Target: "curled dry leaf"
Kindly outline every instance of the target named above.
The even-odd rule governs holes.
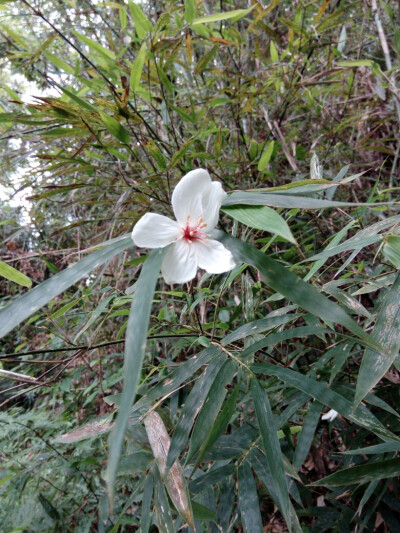
[[[163,422],[160,416],[156,412],[152,411],[145,417],[144,422],[148,438],[162,478],[169,495],[176,508],[179,513],[194,531],[194,520],[186,482],[184,478],[182,468],[177,460],[168,472],[166,466],[170,443],[170,438]]]

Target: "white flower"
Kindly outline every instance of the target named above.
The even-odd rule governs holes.
[[[209,238],[209,232],[213,230],[218,222],[219,210],[222,202],[226,195],[219,182],[212,182],[208,172],[203,169],[196,169],[185,175],[176,186],[173,192],[171,200],[176,222],[165,216],[154,213],[147,213],[137,222],[132,232],[132,239],[137,246],[151,248],[161,248],[171,245],[163,260],[161,271],[165,281],[169,284],[186,282],[194,278],[198,268],[205,269],[208,273],[217,274],[231,270],[235,265],[231,252],[217,241]]]
[[[336,410],[332,409],[325,414],[320,418],[323,420],[327,420],[330,422],[331,422],[338,416],[338,412]]]

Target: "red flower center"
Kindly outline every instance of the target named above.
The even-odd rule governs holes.
[[[190,215],[187,216],[186,225],[182,228],[183,234],[183,238],[189,243],[196,240],[206,240],[206,234],[201,230],[208,225],[204,221],[200,216],[196,225],[190,225]]]

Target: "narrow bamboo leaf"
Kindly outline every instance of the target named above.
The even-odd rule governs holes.
[[[211,521],[215,520],[216,516],[215,512],[202,505],[197,502],[192,501],[192,502],[193,513],[195,520],[207,521]]]
[[[374,64],[373,60],[363,59],[362,60],[358,60],[340,61],[337,62],[336,65],[342,67],[349,67],[353,68],[362,67],[372,67]]]
[[[223,205],[225,207],[232,205],[266,205],[272,207],[296,208],[309,209],[319,209],[337,207],[352,207],[357,208],[363,206],[373,207],[377,205],[385,205],[381,203],[377,204],[338,202],[307,197],[286,195],[257,193],[240,191],[231,194],[224,200]]]
[[[234,206],[232,207],[225,207],[222,209],[226,214],[248,226],[275,234],[279,235],[290,242],[295,244],[296,242],[285,219],[272,209],[266,206],[244,207],[246,206]]]
[[[282,342],[295,338],[300,338],[313,335],[322,335],[330,332],[329,328],[325,328],[314,326],[300,326],[267,335],[266,337],[253,343],[243,350],[241,356],[245,361],[256,352],[270,346],[274,346]]]
[[[240,384],[238,384],[229,398],[226,402],[223,408],[212,427],[203,444],[196,459],[195,467],[200,463],[203,457],[207,452],[212,447],[219,437],[225,430],[231,419],[235,410],[239,391],[240,387]]]
[[[358,239],[350,239],[339,245],[328,248],[324,251],[304,260],[304,262],[321,260],[325,260],[333,256],[346,251],[357,249],[361,249],[365,247],[382,241],[382,236],[378,235],[371,235]]]
[[[196,5],[195,0],[186,0],[184,1],[185,13],[185,20],[190,24],[192,23],[195,17],[196,13]]]
[[[251,467],[246,461],[238,467],[238,491],[239,507],[241,515],[244,533],[263,533],[263,528],[260,510],[260,502],[258,498],[257,491]]]
[[[246,9],[240,9],[234,10],[227,12],[216,13],[203,17],[197,18],[193,20],[192,25],[202,24],[235,18],[237,20],[245,16],[254,9],[255,5],[250,8]]]
[[[329,388],[326,383],[316,381],[307,376],[301,374],[292,370],[267,363],[259,363],[251,365],[250,369],[256,373],[263,373],[276,376],[283,381],[314,398],[324,405],[336,410],[343,416],[356,424],[369,430],[378,435],[395,441],[400,442],[400,438],[387,429],[365,406],[361,405],[353,411],[353,406],[351,401]]]
[[[198,416],[191,436],[187,461],[196,453],[204,441],[214,424],[227,392],[226,385],[231,382],[233,377],[237,370],[237,366],[232,360],[228,359],[218,373],[210,388],[209,392],[202,408]]]
[[[345,236],[349,229],[353,227],[356,221],[351,220],[348,224],[337,233],[330,241],[326,248],[327,250],[332,248],[339,244],[343,237]],[[325,263],[327,259],[326,257],[325,259],[321,259],[317,261],[311,268],[307,274],[303,279],[307,282]]]
[[[177,165],[177,164],[184,156],[190,147],[194,142],[199,135],[200,134],[197,134],[184,143],[179,149],[172,157],[169,163],[168,168],[170,169]]]
[[[144,39],[147,33],[153,31],[153,26],[151,22],[142,10],[137,4],[130,0],[129,3],[129,8],[135,25],[135,29],[139,39]]]
[[[58,56],[49,52],[43,52],[44,56],[53,64],[61,70],[65,71],[69,74],[74,74],[74,68],[63,60]]]
[[[199,61],[198,62],[195,68],[195,73],[197,74],[201,74],[207,67],[210,62],[214,58],[218,51],[218,45],[215,45],[210,51],[203,55]]]
[[[40,309],[55,297],[63,292],[79,280],[104,263],[128,248],[132,247],[132,241],[131,237],[124,237],[97,250],[77,263],[62,271],[34,288],[0,310],[0,338],[4,336],[20,323]]]
[[[359,465],[336,472],[322,479],[310,484],[310,486],[324,486],[328,487],[341,486],[352,484],[361,484],[380,479],[385,479],[400,476],[400,458],[395,458],[382,461],[371,462],[363,465]]]
[[[56,522],[60,520],[60,515],[56,508],[53,505],[43,494],[39,493],[38,497],[39,501],[47,515],[53,520],[56,521]]]
[[[179,366],[172,375],[169,376],[147,392],[145,394],[140,387],[138,393],[143,395],[139,401],[135,405],[134,409],[139,408],[143,405],[148,405],[163,396],[167,396],[180,387],[182,383],[188,380],[192,380],[198,370],[205,365],[209,364],[212,359],[222,352],[217,346],[212,346],[195,355],[194,355],[187,361]]]
[[[272,139],[267,145],[259,161],[258,166],[258,170],[261,171],[265,170],[270,160],[273,153],[274,147],[274,142]],[[273,42],[271,39],[271,46]]]
[[[56,311],[55,313],[51,314],[51,318],[54,320],[62,316],[65,316],[69,310],[75,306],[81,299],[82,298],[77,298],[66,304]]]
[[[283,459],[276,428],[275,420],[271,409],[266,391],[264,391],[255,377],[251,380],[251,394],[254,404],[263,444],[264,453],[267,460],[268,466],[275,484],[276,502],[282,513],[287,523],[289,530],[291,530],[291,521],[289,515],[289,495]]]
[[[76,429],[71,432],[59,436],[54,440],[57,442],[64,443],[68,443],[78,442],[86,439],[95,437],[99,435],[110,431],[112,427],[112,424],[108,416],[105,418],[99,419],[85,424]]]
[[[158,468],[168,493],[175,507],[184,520],[194,530],[194,519],[186,481],[183,475],[183,469],[177,460],[167,472],[166,466],[168,453],[170,446],[170,438],[166,428],[160,416],[155,411],[151,411],[145,418],[144,421],[147,434],[154,456],[157,462]]]
[[[396,268],[400,268],[400,235],[387,235],[385,238],[385,243],[382,250],[383,254]]]
[[[141,375],[142,365],[146,347],[146,341],[153,296],[163,257],[168,247],[161,249],[156,249],[151,252],[142,267],[141,273],[135,287],[135,294],[133,299],[127,327],[125,346],[124,371],[124,382],[120,408],[115,425],[109,439],[109,456],[106,477],[111,510],[112,508],[114,493],[114,484],[123,442],[131,408],[135,398],[137,388]]]
[[[291,314],[284,316],[267,316],[267,318],[255,320],[241,326],[224,337],[221,342],[224,346],[241,339],[267,331],[286,324],[295,320],[302,315],[296,314]]]
[[[111,295],[100,301],[100,302],[96,308],[95,308],[86,322],[78,331],[74,338],[74,343],[76,343],[79,337],[90,327],[95,323],[100,315],[108,310],[108,305],[115,295]]]
[[[353,450],[348,450],[340,453],[344,455],[356,455],[381,454],[393,452],[400,452],[400,442],[384,442],[379,444],[361,448]]]
[[[233,254],[237,261],[241,261],[254,266],[259,269],[266,284],[285,297],[324,321],[337,323],[342,325],[362,339],[370,346],[378,350],[381,348],[343,309],[320,293],[315,287],[306,283],[289,270],[276,261],[261,252],[251,245],[229,236],[225,233],[214,231],[215,237],[227,247]]]
[[[250,462],[258,477],[265,487],[272,498],[276,501],[277,497],[275,487],[275,483],[270,471],[268,465],[265,455],[258,449],[255,446],[249,455]],[[304,533],[301,527],[295,510],[290,500],[289,501],[289,512],[293,530],[297,533]]]
[[[132,91],[135,92],[139,89],[141,77],[144,65],[147,55],[146,43],[143,42],[136,57],[134,61],[131,69],[130,80],[130,86]]]
[[[96,41],[93,40],[80,33],[75,30],[72,30],[72,33],[88,46],[90,48],[98,54],[107,59],[116,60],[115,54],[110,50],[106,48]]]
[[[141,506],[141,510],[140,529],[141,533],[148,533],[151,524],[151,520],[152,516],[150,511],[151,507],[151,502],[153,493],[154,479],[151,470],[147,476],[144,488],[142,502]]]
[[[202,492],[213,485],[218,483],[227,478],[231,477],[235,473],[235,469],[233,464],[228,464],[218,468],[212,469],[206,473],[196,478],[191,480],[189,484],[189,488],[191,493],[198,494]]]
[[[389,369],[400,351],[400,273],[398,273],[395,281],[392,286],[388,291],[381,305],[372,334],[375,339],[380,342],[385,351],[378,354],[371,349],[367,348],[364,353],[358,377],[354,402],[357,406],[362,400],[382,378]]]
[[[11,281],[28,288],[32,286],[32,281],[30,278],[23,274],[13,267],[4,262],[0,260],[0,276],[1,276]]]
[[[154,505],[156,513],[156,522],[158,529],[160,533],[173,533],[176,531],[174,525],[171,511],[170,506],[164,486],[157,468],[156,467],[154,476],[155,478]]]
[[[295,469],[299,471],[306,458],[311,447],[314,436],[320,417],[322,409],[322,404],[316,401],[311,406],[307,414],[299,437],[298,438],[293,462]]]
[[[271,58],[273,62],[278,62],[279,60],[279,56],[278,51],[275,44],[273,40],[271,38],[270,43],[270,52]]]
[[[219,357],[210,363],[202,375],[197,380],[186,401],[171,441],[167,464],[169,469],[178,457],[187,442],[196,414],[202,406],[213,383],[219,371],[225,362],[225,357]]]
[[[125,144],[129,144],[130,140],[129,134],[119,121],[112,117],[106,113],[99,111],[100,118],[108,130],[120,141]]]

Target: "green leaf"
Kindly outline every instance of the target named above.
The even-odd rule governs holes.
[[[199,133],[194,136],[190,138],[183,144],[181,146],[178,150],[178,151],[174,153],[170,160],[168,167],[168,169],[175,167],[178,163],[184,156],[194,142],[200,134],[201,133]]]
[[[131,237],[122,237],[109,244],[105,243],[105,245],[77,263],[67,268],[34,288],[2,309],[0,309],[0,339],[27,318],[36,312],[53,299],[99,266],[133,245]]]
[[[263,528],[260,510],[260,502],[258,498],[257,491],[251,467],[246,461],[238,467],[238,491],[239,507],[242,520],[243,529],[245,533],[263,533]]]
[[[60,520],[60,516],[57,510],[53,505],[43,494],[39,493],[38,497],[39,501],[47,515],[53,520],[56,521]]]
[[[184,520],[194,529],[194,520],[186,481],[183,475],[183,469],[177,460],[168,471],[166,467],[167,456],[170,446],[170,438],[166,428],[158,412],[152,411],[147,414],[144,420],[145,427],[152,451],[157,463],[160,474],[163,480],[168,493],[175,507]]]
[[[255,376],[251,381],[251,395],[253,399],[257,419],[262,439],[264,451],[268,466],[275,484],[276,502],[284,517],[290,530],[291,530],[291,524],[289,516],[289,494],[284,465],[283,458],[277,434],[277,429],[266,391],[260,385]]]
[[[400,442],[396,442],[390,441],[392,442],[385,442],[375,445],[365,447],[358,449],[352,450],[348,450],[340,453],[344,455],[357,455],[380,454],[400,451]]]
[[[237,366],[232,360],[228,359],[220,370],[211,386],[203,407],[199,413],[191,435],[187,461],[196,453],[204,442],[204,440],[213,427],[219,411],[227,394],[226,385],[232,382],[233,377],[237,370]]]
[[[32,286],[32,282],[30,278],[23,274],[13,267],[4,262],[0,260],[0,276],[1,276],[11,281],[28,288]]]
[[[220,349],[214,345],[193,356],[188,360],[180,365],[173,374],[169,376],[144,394],[141,387],[138,392],[142,395],[140,400],[135,404],[134,409],[140,409],[143,405],[147,406],[163,396],[171,394],[175,390],[179,388],[181,384],[188,380],[191,380],[197,371],[202,367],[209,364],[211,360],[221,353]]]
[[[72,30],[72,33],[88,46],[90,48],[97,53],[103,57],[115,61],[116,57],[114,53],[97,42],[76,31],[77,30]]]
[[[217,418],[205,440],[202,446],[196,459],[196,467],[201,461],[201,460],[207,451],[212,447],[219,437],[225,430],[231,419],[234,413],[240,388],[240,382],[234,390],[226,402],[223,408]]]
[[[278,62],[279,60],[279,55],[277,49],[273,40],[271,38],[270,43],[270,52],[271,58],[273,62]]]
[[[371,67],[375,64],[372,60],[364,59],[360,60],[339,61],[335,64],[340,67]]]
[[[186,401],[171,441],[171,445],[168,456],[167,468],[170,468],[175,461],[186,444],[197,413],[204,403],[208,393],[221,368],[224,364],[226,360],[222,355],[209,364],[201,376],[197,380]]]
[[[192,505],[193,513],[195,520],[207,521],[211,521],[215,520],[216,516],[215,512],[200,504],[198,502],[192,501]]]
[[[223,202],[223,208],[232,205],[265,205],[273,207],[282,207],[291,209],[295,208],[308,209],[320,209],[332,207],[352,207],[356,208],[362,206],[366,206],[373,207],[377,205],[384,205],[384,203],[377,203],[373,204],[367,203],[360,203],[338,202],[307,197],[273,194],[246,192],[243,191],[230,194]]]
[[[255,320],[247,323],[233,331],[223,338],[221,342],[225,346],[243,338],[261,333],[288,323],[301,316],[297,314],[290,314],[285,316],[267,316],[263,319]]]
[[[199,24],[203,24],[211,22],[215,22],[223,20],[233,19],[238,20],[246,15],[252,11],[255,7],[254,4],[251,8],[245,9],[240,9],[234,10],[227,12],[215,13],[207,16],[194,19],[191,25],[193,26]]]
[[[124,368],[124,382],[120,407],[115,425],[109,439],[109,455],[106,476],[110,505],[112,509],[114,493],[114,484],[124,438],[132,405],[136,396],[136,392],[141,376],[142,365],[146,347],[147,334],[154,292],[160,269],[162,260],[168,247],[152,250],[143,266],[135,287],[135,291],[128,322],[125,345]]]
[[[143,497],[141,506],[141,510],[140,529],[141,533],[148,533],[150,527],[151,521],[152,516],[150,510],[154,484],[154,480],[151,470],[147,476],[145,484],[143,493]]]
[[[129,5],[130,11],[135,25],[135,29],[139,39],[144,39],[147,33],[151,32],[153,30],[153,26],[151,22],[139,6],[130,0]]]
[[[141,77],[145,61],[147,56],[147,51],[146,44],[147,43],[143,42],[136,57],[134,61],[131,69],[130,80],[130,86],[132,91],[135,92],[139,89]]]
[[[226,207],[222,209],[226,214],[248,226],[275,234],[279,235],[295,245],[296,242],[285,220],[275,211],[269,207],[263,206],[248,207],[238,205],[240,206]]]
[[[61,91],[74,101],[81,107],[82,107],[90,111],[98,113],[97,112],[97,108],[88,102],[79,97],[76,93],[58,84],[53,80],[53,84],[57,86]]]
[[[261,252],[251,245],[229,236],[224,233],[215,231],[214,236],[221,242],[232,252],[236,260],[244,262],[258,268],[266,284],[285,297],[316,316],[327,322],[332,322],[340,324],[362,339],[369,345],[378,350],[381,348],[343,309],[320,293],[314,286],[308,284],[299,278],[292,272],[273,259]]]
[[[275,142],[272,139],[267,145],[259,161],[258,166],[258,170],[261,171],[265,170],[270,160],[273,153],[274,147]],[[272,40],[271,43],[272,45]]]
[[[310,486],[324,486],[328,487],[343,486],[353,484],[361,484],[376,480],[396,477],[400,476],[400,458],[394,458],[381,461],[371,462],[363,465],[359,465],[336,472],[320,480],[311,483]]]
[[[301,374],[292,370],[267,363],[252,364],[250,368],[253,372],[272,375],[277,377],[281,380],[295,388],[304,392],[318,401],[322,404],[334,409],[343,416],[352,422],[371,431],[380,436],[400,442],[400,437],[398,437],[391,432],[373,415],[370,412],[365,406],[361,405],[354,410],[352,402],[343,396],[334,391],[324,382],[318,382],[307,376]]]
[[[301,326],[299,327],[295,327],[275,333],[269,334],[262,339],[251,344],[244,349],[241,355],[242,359],[246,360],[255,353],[260,350],[264,349],[268,346],[273,346],[291,339],[304,337],[312,335],[322,335],[330,332],[329,328],[325,328],[316,326]]]
[[[268,465],[265,455],[258,449],[254,447],[249,456],[252,465],[258,477],[274,500],[277,499],[275,483]],[[296,513],[292,504],[289,499],[289,510],[292,527],[296,533],[304,533],[301,527]]]
[[[69,74],[74,74],[74,68],[63,60],[58,56],[49,52],[43,52],[44,56],[53,64],[61,70],[65,71]]]
[[[190,24],[192,23],[195,17],[196,13],[196,5],[195,0],[186,0],[184,1],[185,13],[185,20]]]
[[[119,121],[105,113],[101,111],[99,111],[100,118],[108,130],[119,140],[123,143],[129,145],[130,139],[129,134],[125,128],[121,125]]]
[[[375,339],[383,345],[384,351],[379,354],[369,348],[365,350],[362,361],[357,382],[354,404],[358,405],[362,400],[382,378],[386,373],[399,353],[400,345],[400,273],[398,273],[395,281],[392,286],[388,291],[381,305],[372,334]]]
[[[314,401],[311,406],[305,418],[301,433],[297,440],[297,444],[293,461],[295,469],[299,471],[307,456],[311,447],[315,432],[320,419],[322,408],[322,404],[317,401]]]
[[[400,235],[387,235],[385,238],[385,243],[382,250],[384,256],[388,260],[398,269],[400,269]]]
[[[370,235],[365,237],[360,237],[356,239],[352,238],[339,245],[331,247],[327,247],[323,252],[316,254],[311,257],[304,260],[304,262],[321,260],[325,260],[333,256],[349,250],[361,249],[365,247],[370,246],[379,242],[382,241],[382,237],[379,235]]]

